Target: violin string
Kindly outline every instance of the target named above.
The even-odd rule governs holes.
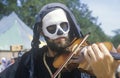
[[[43,60],[44,64],[48,71],[51,77],[52,78],[53,76],[52,72],[49,67],[46,61],[46,57],[44,57],[48,54],[44,53],[43,58]],[[61,72],[58,76],[58,78],[62,77],[61,76]]]

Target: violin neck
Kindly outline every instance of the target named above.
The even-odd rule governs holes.
[[[120,60],[120,53],[118,53],[110,52],[110,53],[115,60]]]

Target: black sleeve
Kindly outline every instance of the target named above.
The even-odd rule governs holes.
[[[96,76],[92,74],[85,70],[78,68],[80,69],[77,68],[72,71],[73,77],[74,78],[96,78]]]
[[[29,78],[29,74],[30,60],[30,52],[29,52],[25,54],[24,54],[21,59],[19,63],[18,67],[15,74],[15,78]]]

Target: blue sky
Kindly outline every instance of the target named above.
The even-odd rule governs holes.
[[[102,25],[100,26],[105,33],[110,36],[114,36],[115,34],[111,31],[118,29],[120,29],[120,0],[81,0],[81,2],[87,4],[89,8],[92,12],[92,16],[97,17],[98,15],[98,23],[102,23]]]

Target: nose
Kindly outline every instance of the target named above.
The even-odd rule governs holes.
[[[58,28],[57,35],[62,35],[64,33],[59,29]]]

